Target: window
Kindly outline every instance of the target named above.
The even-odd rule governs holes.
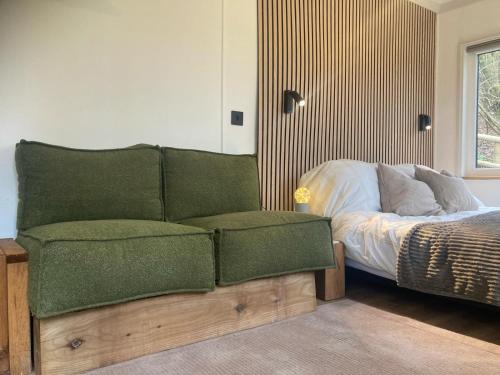
[[[500,39],[493,40],[466,46],[464,50],[464,85],[463,118],[463,171],[466,176],[474,177],[487,176],[500,177]]]

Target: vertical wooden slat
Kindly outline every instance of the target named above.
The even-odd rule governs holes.
[[[283,95],[278,95],[276,98],[276,142],[276,152],[274,178],[275,176],[275,200],[279,208],[283,206],[283,195],[279,192],[284,191],[283,180],[283,161],[282,144],[284,144],[283,140],[282,129],[283,125],[282,120],[286,119],[283,115],[282,107],[282,101]],[[283,92],[283,34],[283,20],[284,18],[282,12],[284,1],[278,0],[276,6],[276,20],[277,44],[276,48],[277,52],[276,67],[277,74],[276,77],[276,92]]]
[[[299,68],[300,62],[300,37],[298,23],[297,0],[290,0],[291,26],[291,35],[292,41],[291,48],[291,58],[292,64],[290,68],[291,72],[291,83],[289,88],[298,90],[300,82],[300,72]],[[289,169],[290,167],[289,179],[289,191],[294,191],[295,185],[298,177],[297,176],[298,144],[297,146],[298,113],[296,110],[294,114],[290,115],[292,132],[291,133],[291,137],[289,145],[291,155]],[[289,205],[286,207],[291,207],[293,203],[293,198],[289,193]]]
[[[283,87],[290,87],[291,56],[290,45],[291,47],[290,24],[291,17],[290,14],[290,0],[285,0],[283,6],[283,18],[284,16],[283,26],[284,62],[283,67]],[[283,147],[283,158],[283,191],[290,191],[289,183],[290,179],[289,174],[289,165],[290,147]],[[283,120],[284,144],[289,144],[290,136],[290,116],[286,116]],[[290,195],[282,194],[284,201],[284,208],[290,205]]]
[[[341,158],[345,158],[344,152],[344,148],[348,141],[345,138],[345,119],[347,104],[345,100],[346,96],[345,83],[345,59],[348,53],[346,44],[345,43],[346,36],[345,23],[347,20],[347,15],[345,12],[345,1],[343,0],[339,2],[340,8],[337,14],[337,21],[339,24],[339,45],[337,51],[339,55],[339,66],[335,68],[339,70],[339,84],[337,89],[339,97],[339,108],[337,109],[339,114],[339,132],[338,145],[340,152],[339,154]]]
[[[258,70],[259,80],[258,84],[259,90],[258,107],[258,122],[259,126],[258,135],[258,164],[260,173],[261,195],[261,205],[266,208],[267,202],[267,181],[266,177],[267,165],[267,96],[268,85],[264,83],[268,81],[267,70],[268,66],[267,61],[267,37],[268,33],[267,26],[267,0],[258,0],[258,18],[259,38],[258,42],[259,46],[259,53]]]
[[[303,130],[304,138],[302,138],[301,143],[303,150],[303,162],[298,174],[301,175],[306,170],[308,169],[310,158],[309,149],[311,145],[310,143],[311,133],[313,125],[310,118],[313,104],[312,97],[310,90],[312,78],[311,61],[311,23],[311,14],[310,10],[311,6],[311,0],[303,1],[304,6],[303,21],[303,27],[305,31],[304,38],[304,59],[305,63],[303,73],[304,73],[305,89],[304,94],[308,103],[308,105],[303,108],[304,112],[305,122],[300,125]]]
[[[325,160],[330,160],[333,158],[334,146],[331,141],[332,139],[332,128],[331,124],[332,120],[332,115],[331,117],[333,103],[332,86],[332,78],[331,71],[333,55],[332,46],[332,27],[331,10],[332,2],[326,2],[325,7],[325,31],[326,65],[325,78],[327,82],[325,98],[326,105],[325,112],[326,110],[325,125],[326,129],[325,140],[326,151]]]
[[[293,193],[302,174],[326,160],[349,158],[372,162],[399,163],[419,163],[433,166],[433,132],[418,132],[417,121],[419,113],[434,114],[435,48],[436,14],[405,0],[258,0],[259,34],[259,101],[259,123],[258,152],[263,206],[267,209],[276,210],[291,209],[293,205]],[[295,113],[288,115],[283,114],[283,92],[288,89],[295,90],[307,99],[306,107],[295,109]]]

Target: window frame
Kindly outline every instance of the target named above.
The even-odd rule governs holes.
[[[500,168],[477,168],[477,121],[478,117],[477,113],[478,93],[478,55],[499,50],[500,48],[500,35],[486,39],[464,44],[461,47],[462,86],[461,91],[461,114],[460,118],[461,130],[461,135],[460,160],[462,176],[466,178],[485,178],[500,179]],[[471,51],[467,51],[472,47],[478,47]]]

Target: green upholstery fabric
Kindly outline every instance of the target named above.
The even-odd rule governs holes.
[[[217,281],[219,285],[229,285],[253,279],[291,273],[335,267],[331,232],[330,219],[317,216],[292,212],[276,212],[256,211],[252,212],[235,213],[201,218],[195,218],[181,221],[182,224],[215,230],[216,268]]]
[[[152,296],[185,291],[194,292],[210,291],[214,288],[213,233],[202,229],[157,221],[123,220],[102,220],[59,223],[32,228],[21,233],[16,241],[29,252],[29,302],[33,313],[38,319],[78,310]]]
[[[163,220],[163,207],[161,185],[161,155],[158,147],[143,145],[125,149],[105,150],[80,150],[48,145],[36,142],[21,141],[16,147],[16,162],[19,180],[18,229],[22,230],[41,225],[60,222],[82,220],[119,219]]]
[[[166,218],[171,221],[176,221],[189,218],[208,216],[232,212],[260,210],[259,184],[256,157],[251,155],[229,155],[202,151],[186,150],[170,148],[162,148],[164,164]]]

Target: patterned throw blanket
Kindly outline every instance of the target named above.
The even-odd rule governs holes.
[[[500,306],[500,211],[492,212],[452,222],[418,224],[411,231],[403,242],[398,261],[398,272],[397,280],[399,286],[428,293],[476,301],[493,305]]]

